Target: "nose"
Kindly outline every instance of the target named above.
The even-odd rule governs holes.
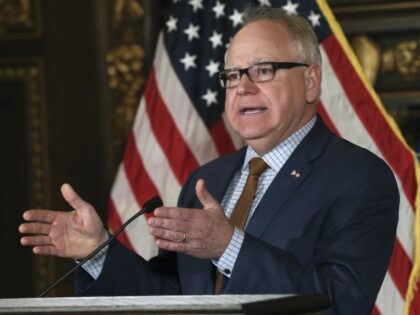
[[[243,73],[241,73],[241,75],[239,83],[236,90],[237,90],[237,93],[241,95],[244,94],[254,94],[257,92],[258,88],[256,84],[250,79],[248,71]]]

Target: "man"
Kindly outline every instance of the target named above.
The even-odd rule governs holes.
[[[116,242],[77,273],[76,287],[79,294],[89,295],[180,294],[207,294],[300,293],[319,292],[329,297],[333,304],[329,314],[368,314],[372,309],[391,256],[398,217],[399,195],[393,174],[383,161],[371,153],[333,135],[316,115],[316,104],[319,98],[321,82],[321,59],[316,37],[305,19],[287,15],[278,9],[262,8],[250,13],[246,24],[233,38],[226,55],[225,68],[220,74],[221,85],[226,89],[226,113],[229,121],[248,146],[230,155],[217,159],[194,172],[184,186],[179,198],[179,208],[163,207],[156,209],[154,218],[148,220],[149,231],[155,238],[161,253],[148,262]],[[22,224],[19,231],[35,235],[22,237],[21,244],[33,246],[35,254],[49,254],[78,259],[86,256],[107,237],[101,222],[92,206],[81,199],[69,185],[62,185],[63,196],[76,211],[70,212],[55,212],[44,210],[29,210],[23,216],[29,223]],[[259,175],[254,172],[254,163],[260,164]]]

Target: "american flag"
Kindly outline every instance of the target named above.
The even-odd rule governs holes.
[[[243,23],[243,12],[246,1],[174,0],[171,4],[166,22],[158,38],[154,61],[127,145],[123,162],[120,166],[111,194],[109,205],[109,226],[114,230],[136,212],[145,201],[156,194],[161,196],[165,205],[175,205],[182,185],[190,173],[199,166],[219,156],[230,152],[244,145],[230,128],[224,116],[224,91],[220,89],[215,74],[222,67],[226,48],[233,35]],[[312,1],[308,0],[260,0],[251,2],[257,5],[281,7],[290,14],[300,15],[308,19],[317,34],[323,59],[323,79],[319,113],[331,129],[337,134],[373,152],[384,159],[393,170],[398,182],[401,196],[400,217],[394,251],[391,262],[372,314],[420,314],[420,298],[416,299],[415,290],[420,277],[420,259],[416,259],[416,254],[420,255],[415,237],[416,218],[415,214],[420,208],[419,188],[420,170],[414,154],[408,147],[395,123],[385,110],[370,84],[366,80],[351,49],[325,0]],[[146,258],[153,256],[157,253],[153,240],[148,234],[144,218],[139,218],[128,227],[120,240]]]

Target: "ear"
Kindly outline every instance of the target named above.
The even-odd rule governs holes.
[[[321,71],[319,65],[310,65],[305,71],[304,78],[305,76],[306,103],[307,102],[308,104],[312,104],[317,102],[319,98],[320,94],[321,86]]]

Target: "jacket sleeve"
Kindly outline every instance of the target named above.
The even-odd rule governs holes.
[[[163,251],[149,261],[145,260],[140,256],[128,249],[117,241],[116,241],[109,247],[103,268],[97,280],[93,280],[87,272],[82,269],[77,271],[75,279],[76,281],[75,286],[77,295],[92,296],[157,295],[161,294],[168,295],[175,295],[180,293],[179,288],[178,279],[176,271],[176,258],[174,253]]]

